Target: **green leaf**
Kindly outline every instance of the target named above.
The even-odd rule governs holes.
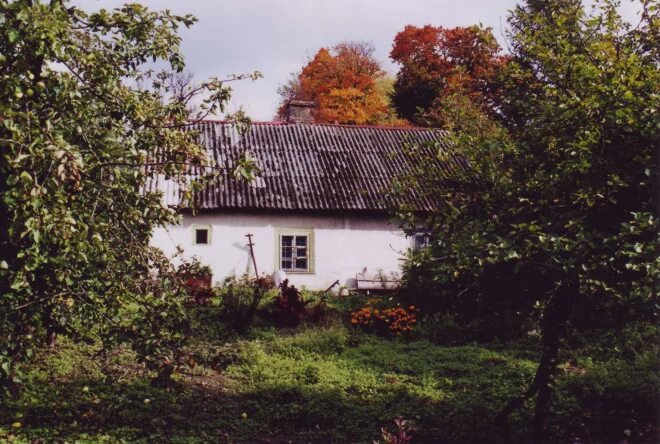
[[[23,171],[22,173],[21,171],[19,178],[24,182],[28,183],[32,182],[32,177],[29,172],[25,171]]]

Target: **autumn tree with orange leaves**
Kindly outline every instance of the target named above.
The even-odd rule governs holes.
[[[375,58],[373,45],[365,42],[342,42],[329,49],[322,47],[298,74],[293,74],[287,83],[281,86],[278,91],[281,98],[281,104],[278,114],[282,116],[286,102],[290,100],[304,100],[316,102],[315,118],[317,122],[350,124],[404,124],[405,122],[397,118],[390,104],[390,95],[392,83]]]
[[[477,26],[450,28],[436,27],[429,25],[418,27],[409,25],[396,35],[390,55],[391,59],[401,66],[396,78],[392,99],[399,116],[420,123],[432,125],[442,125],[445,120],[443,101],[449,97],[456,94],[469,98],[471,102],[487,111],[491,111],[495,108],[499,74],[507,59],[500,54],[500,48],[490,29]]]

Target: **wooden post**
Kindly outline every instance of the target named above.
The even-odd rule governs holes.
[[[248,245],[250,250],[250,254],[252,258],[255,274],[255,275],[258,279],[259,275],[257,270],[257,266],[256,261],[254,254],[253,247],[255,245],[252,241],[252,238],[253,234],[249,233],[245,235],[248,237]]]
[[[340,282],[341,281],[337,280],[329,286],[325,291],[326,293],[330,291],[333,287],[339,284]]]

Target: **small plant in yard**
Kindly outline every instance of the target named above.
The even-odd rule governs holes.
[[[201,264],[197,258],[193,256],[192,260],[184,262],[178,267],[177,272],[184,281],[192,302],[202,305],[208,305],[213,297],[212,282],[212,272],[210,267]]]
[[[383,441],[384,444],[404,444],[411,443],[413,439],[415,429],[410,421],[398,418],[393,421],[397,429],[393,432],[389,432],[385,427],[381,429]],[[379,441],[374,441],[374,444],[379,444]]]
[[[240,278],[232,277],[226,279],[223,286],[217,289],[216,292],[219,296],[223,319],[228,322],[233,329],[239,331],[243,331],[252,324],[259,305],[266,293],[274,287],[273,280],[268,276],[262,276],[255,279],[245,275]]]
[[[319,290],[309,290],[305,289],[301,291],[301,297],[305,300],[306,306],[305,321],[310,324],[317,325],[328,325],[334,310],[329,304],[331,295],[329,291]]]
[[[289,284],[289,280],[285,279],[280,286],[280,292],[275,298],[275,304],[277,311],[278,320],[284,325],[289,326],[296,326],[302,322],[306,315],[306,307],[309,302],[304,300],[300,291],[294,286]]]
[[[329,317],[329,311],[327,299],[326,295],[322,294],[317,302],[310,308],[308,317],[310,321],[314,324],[319,325],[327,324]]]
[[[377,308],[374,304],[374,300],[369,300],[365,306],[355,311],[351,315],[351,323],[369,331],[373,331],[384,336],[400,336],[411,332],[414,326],[417,321],[416,316],[417,309],[413,306],[409,306],[407,309],[402,307],[384,308]]]

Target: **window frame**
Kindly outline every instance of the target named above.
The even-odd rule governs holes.
[[[192,226],[192,245],[199,246],[210,246],[212,242],[212,227],[209,225],[196,225],[196,224]],[[197,230],[207,230],[207,243],[197,243]]]
[[[411,249],[414,251],[420,251],[430,246],[430,233],[425,231],[418,231],[420,232],[416,232],[410,237],[411,241]],[[418,236],[422,236],[424,237],[424,241],[422,245],[421,246],[417,246],[417,242],[416,240]]]
[[[275,239],[276,245],[275,270],[282,270],[288,274],[315,274],[315,251],[314,230],[310,228],[277,228]],[[283,236],[292,236],[294,237],[292,246],[295,248],[295,237],[300,236],[307,236],[307,269],[286,269],[282,267],[282,254],[283,250],[282,245],[282,240]]]

